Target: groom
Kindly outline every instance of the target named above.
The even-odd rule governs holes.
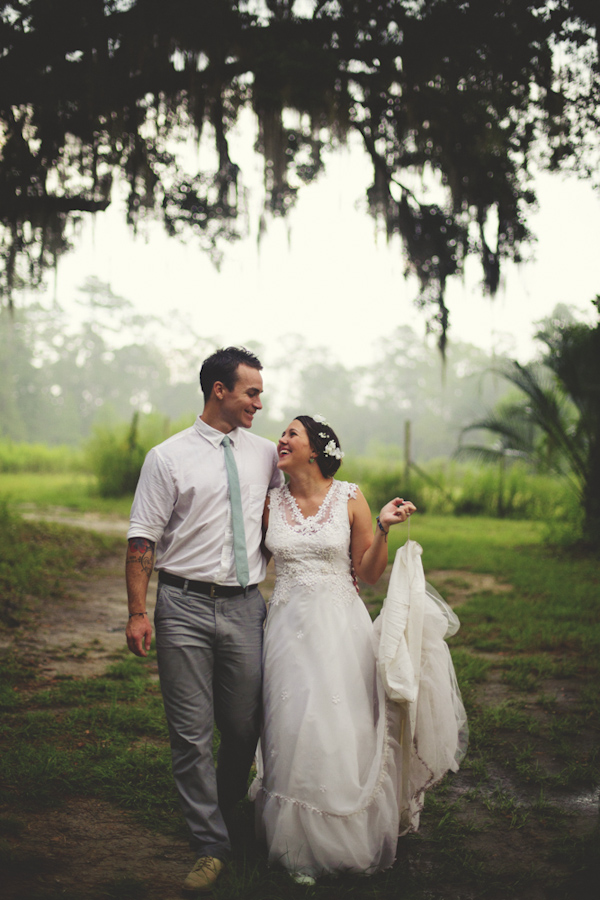
[[[275,444],[249,433],[255,413],[262,408],[262,363],[247,350],[231,347],[217,351],[203,362],[200,375],[205,408],[194,424],[151,450],[146,457],[131,510],[126,567],[129,619],[126,631],[128,647],[135,655],[146,656],[151,644],[152,627],[146,611],[147,586],[153,569],[157,567],[159,582],[155,615],[156,643],[161,688],[169,730],[175,782],[198,861],[183,883],[184,891],[211,891],[231,847],[227,825],[237,802],[245,795],[259,732],[262,636],[266,605],[256,585],[265,577],[266,564],[261,549],[263,506],[268,489],[282,485]],[[213,764],[212,749],[214,721],[221,735],[216,772]]]

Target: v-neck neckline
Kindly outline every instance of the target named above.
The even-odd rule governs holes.
[[[311,516],[304,516],[296,499],[290,491],[289,485],[285,485],[286,490],[291,502],[291,506],[297,517],[303,523],[311,522],[317,519],[329,503],[330,499],[333,495],[333,490],[335,482],[335,479],[333,479],[324,497],[315,514]]]

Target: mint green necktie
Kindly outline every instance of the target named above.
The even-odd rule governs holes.
[[[230,501],[231,505],[234,555],[238,582],[244,589],[249,583],[249,572],[241,494],[238,472],[229,437],[225,436],[222,441],[229,486]]]

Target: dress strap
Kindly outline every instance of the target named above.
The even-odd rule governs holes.
[[[268,492],[269,506],[269,521],[274,513],[275,516],[281,516],[282,502],[282,493],[285,489],[285,485],[281,487],[272,489]]]

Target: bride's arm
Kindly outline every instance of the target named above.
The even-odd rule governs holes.
[[[391,525],[406,521],[410,513],[417,509],[410,501],[404,501],[400,498],[396,498],[384,506],[380,512],[379,521],[373,532],[371,513],[367,501],[358,489],[356,498],[349,500],[348,506],[351,531],[351,555],[354,570],[358,578],[369,584],[374,584],[384,572],[388,559],[387,534]]]
[[[269,522],[269,497],[266,496],[262,520],[262,534],[261,551],[268,565],[272,555],[265,545],[265,539]]]

